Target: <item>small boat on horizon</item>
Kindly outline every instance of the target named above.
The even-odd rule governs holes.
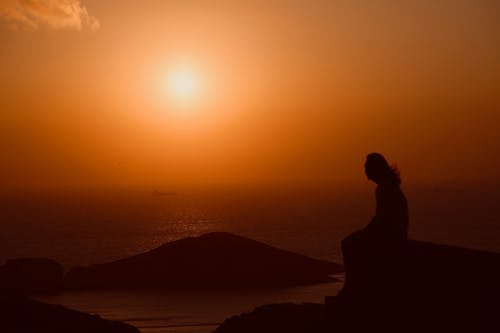
[[[152,192],[152,196],[172,196],[177,194],[176,192],[170,191],[163,191],[155,190]]]

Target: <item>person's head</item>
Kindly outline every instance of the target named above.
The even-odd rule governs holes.
[[[396,167],[390,166],[384,157],[384,156],[378,153],[371,153],[367,155],[365,165],[365,173],[368,179],[373,181],[378,184],[384,183],[388,183],[396,185],[400,185],[401,181],[400,177],[399,172]]]

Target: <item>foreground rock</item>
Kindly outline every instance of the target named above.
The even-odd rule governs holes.
[[[215,332],[219,333],[268,332],[364,332],[368,331],[405,332],[500,332],[500,254],[414,241],[410,241],[406,246],[389,258],[374,260],[373,249],[363,248],[363,244],[358,244],[346,249],[345,256],[353,265],[346,266],[346,284],[339,296],[327,298],[326,304],[277,304],[260,307],[251,312],[227,319]]]
[[[14,291],[20,293],[30,294],[35,293],[51,293],[61,291],[62,287],[64,271],[64,267],[60,264],[53,260],[44,258],[24,258],[20,259],[9,259],[4,266],[0,266],[0,290]]]
[[[114,333],[139,333],[139,330],[127,324],[119,322],[102,319],[98,316],[85,313],[69,309],[59,305],[55,305],[47,304],[29,299],[25,297],[2,293],[0,296],[0,332],[17,333]]]
[[[175,288],[184,287],[189,288],[218,287],[222,288],[283,287],[334,281],[329,275],[343,271],[341,265],[278,249],[257,241],[227,233],[217,232],[171,242],[145,253],[113,262],[85,267],[77,267],[70,270],[65,279],[65,286],[69,289],[113,288],[149,288],[160,287]]]
[[[227,319],[216,329],[214,333],[231,333],[235,332],[242,333],[252,333],[281,332],[285,333],[322,332],[327,329],[325,318],[325,306],[322,304],[316,304],[312,303],[306,304],[296,304],[287,303],[283,304],[277,304],[265,305],[258,307],[250,313],[245,313]],[[332,332],[338,332],[333,330]]]

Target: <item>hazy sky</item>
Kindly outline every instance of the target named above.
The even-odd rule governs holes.
[[[5,0],[0,3],[0,181],[4,187],[18,186],[140,184],[175,184],[352,181],[362,179],[364,155],[377,150],[398,164],[406,182],[500,181],[500,2],[495,0],[459,1],[200,1]],[[172,76],[185,72],[197,87],[187,96],[181,96],[171,89]]]

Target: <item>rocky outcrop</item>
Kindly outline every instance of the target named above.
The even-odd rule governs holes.
[[[17,333],[93,333],[139,333],[139,330],[132,326],[121,322],[106,320],[97,316],[69,309],[59,305],[46,304],[38,301],[32,300],[22,296],[4,293],[0,293],[0,332]]]
[[[311,303],[305,304],[299,304],[286,303],[282,304],[273,304],[260,306],[251,312],[242,314],[228,318],[216,329],[214,333],[253,333],[257,332],[268,333],[273,333],[280,332],[287,333],[324,332],[326,328],[324,312],[326,307],[322,304]]]
[[[386,295],[399,295],[404,294],[406,298],[424,296],[429,299],[448,301],[453,299],[460,300],[472,300],[479,304],[490,303],[500,296],[500,254],[445,245],[410,240],[406,244],[393,247],[381,244],[354,243],[344,249],[344,260],[352,264],[346,265],[346,282],[343,292],[347,295],[358,296],[366,298],[369,294],[377,298],[379,294]]]
[[[279,304],[260,307],[251,312],[230,318],[216,329],[215,333],[270,332],[359,332],[374,331],[399,332],[500,332],[500,323],[497,318],[500,313],[500,254],[415,241],[411,241],[397,247],[387,247],[377,243],[378,249],[366,243],[353,243],[345,247],[345,259],[351,263],[346,266],[346,285],[337,297],[328,297],[326,304]]]
[[[60,264],[53,260],[44,258],[23,258],[21,259],[9,259],[4,266],[0,266],[0,290],[16,291],[16,292],[29,294],[34,293],[49,293],[61,291],[64,272],[64,267]]]
[[[343,270],[341,265],[308,257],[303,255],[279,249],[260,242],[228,233],[217,232],[195,237],[187,238],[167,243],[151,251],[113,262],[71,269],[65,279],[65,287],[71,289],[112,288],[154,288],[158,287],[175,288],[183,287],[190,288],[216,287],[222,288],[279,287],[309,284],[332,281],[331,274],[338,273]]]

